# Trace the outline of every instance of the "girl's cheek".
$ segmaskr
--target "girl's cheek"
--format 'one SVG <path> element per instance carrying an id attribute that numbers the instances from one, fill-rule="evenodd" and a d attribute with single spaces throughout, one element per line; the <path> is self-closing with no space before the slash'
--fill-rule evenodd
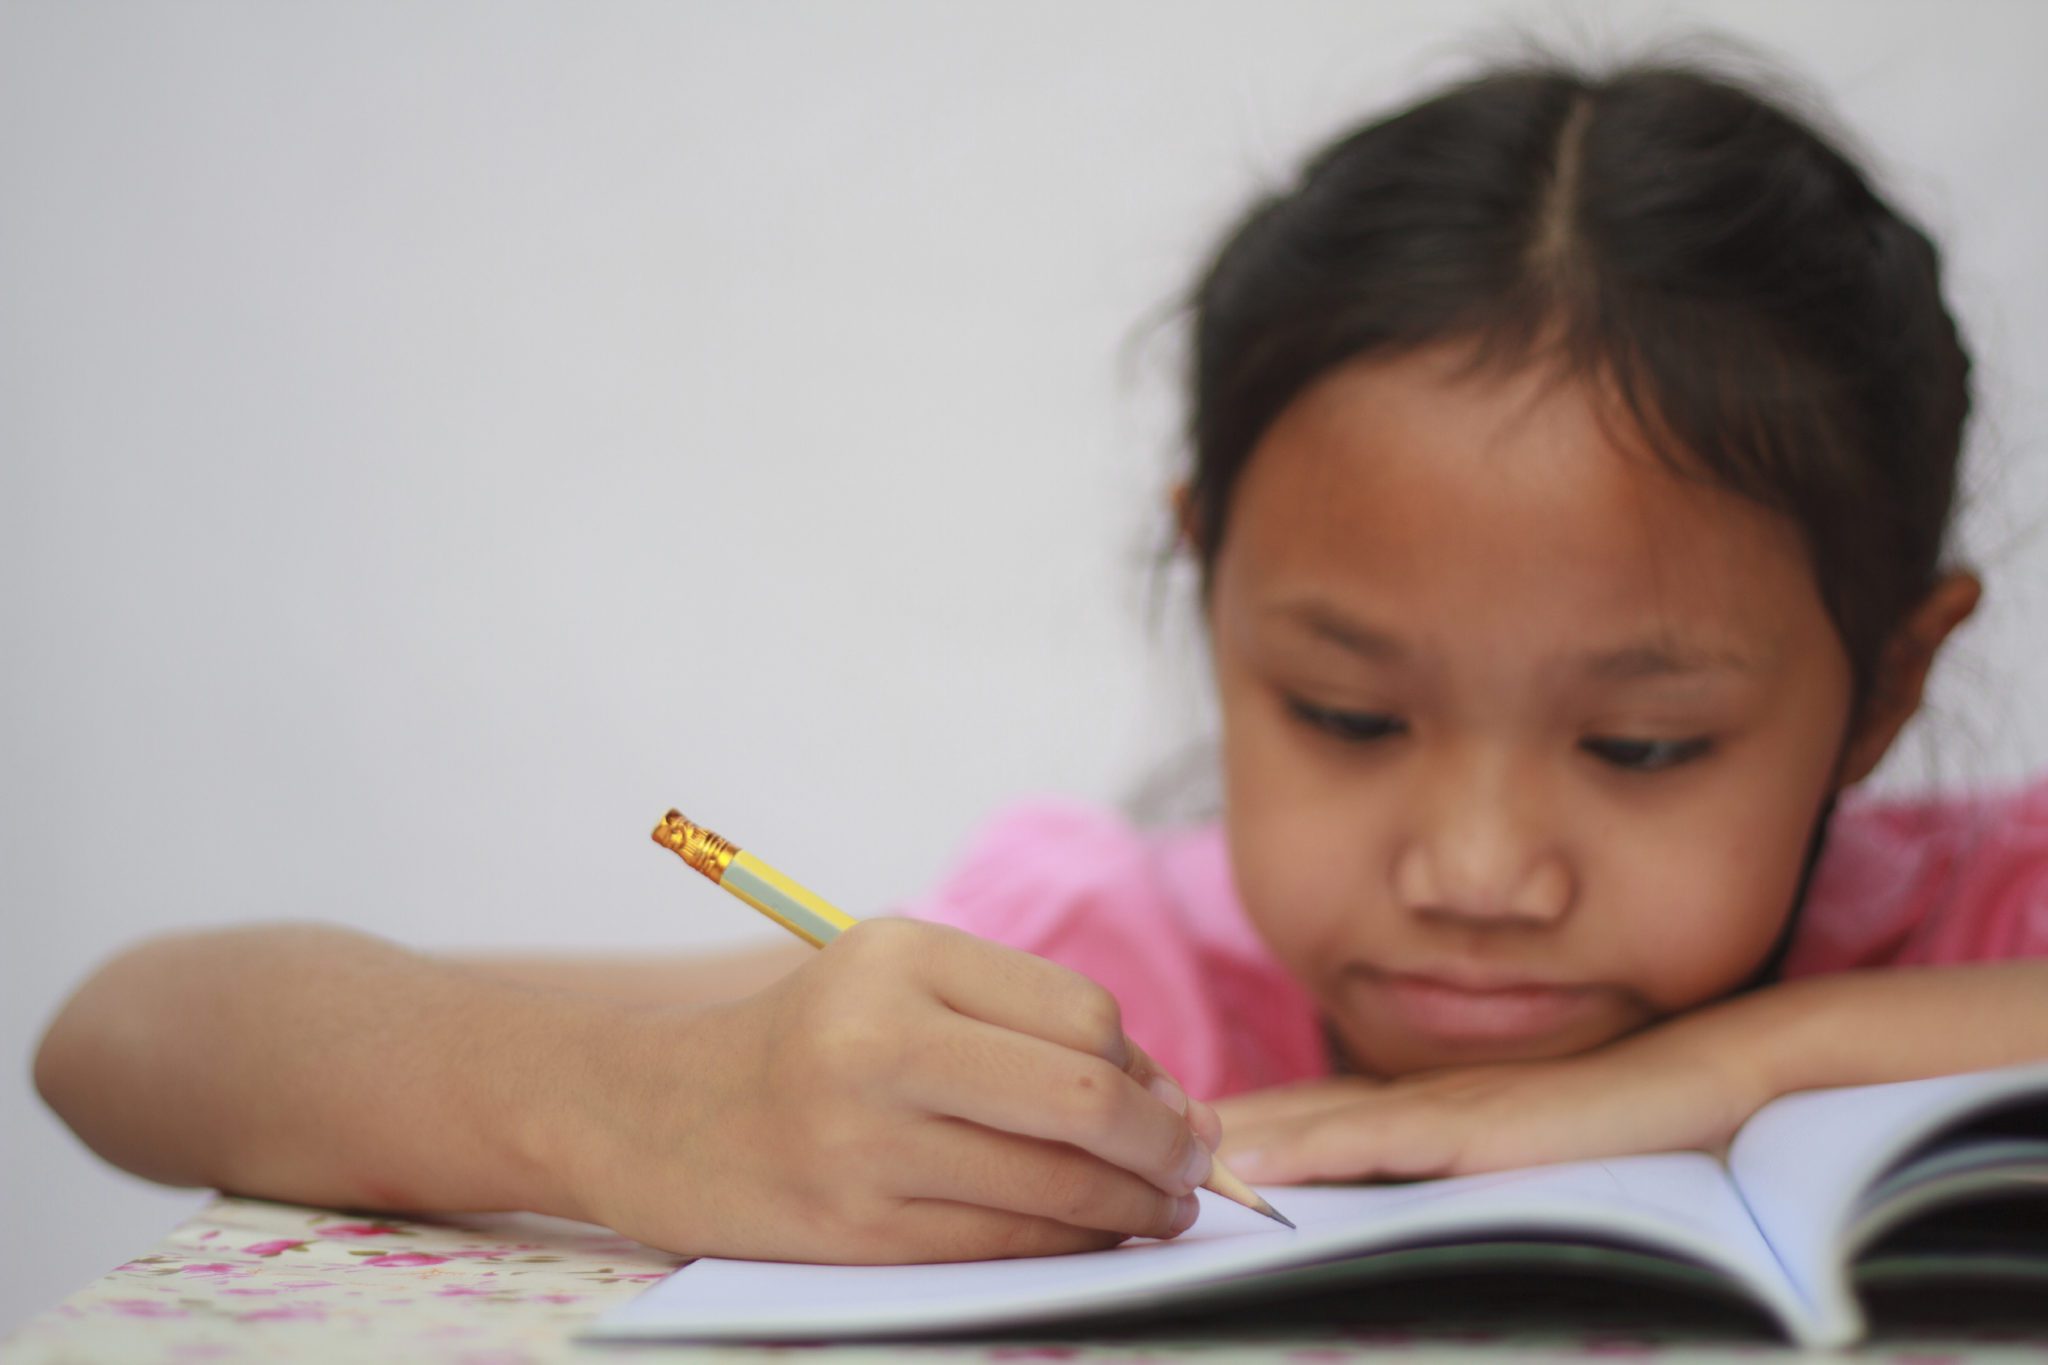
<path id="1" fill-rule="evenodd" d="M 1684 1009 L 1717 998 L 1749 979 L 1776 942 L 1796 897 L 1810 839 L 1819 781 L 1806 772 L 1787 772 L 1749 760 L 1701 774 L 1695 795 L 1668 805 L 1645 805 L 1638 818 L 1614 828 L 1600 844 L 1599 908 L 1642 996 L 1664 1010 Z"/>
<path id="2" fill-rule="evenodd" d="M 1321 853 L 1301 833 L 1266 821 L 1236 821 L 1230 835 L 1235 879 L 1246 914 L 1276 955 L 1299 977 L 1317 961 L 1330 961 L 1354 925 L 1345 908 L 1363 904 L 1361 895 L 1333 883 L 1339 874 L 1331 858 Z"/>
<path id="3" fill-rule="evenodd" d="M 1662 891 L 1633 900 L 1629 908 L 1630 923 L 1619 933 L 1626 941 L 1629 984 L 1649 1003 L 1665 1013 L 1678 1012 L 1720 998 L 1749 978 L 1776 941 L 1784 915 L 1755 897 L 1755 887 L 1714 887 L 1711 882 L 1690 881 L 1690 891 L 1674 897 L 1671 888 L 1688 886 L 1685 870 L 1674 866 L 1662 880 Z M 1710 868 L 1696 869 L 1702 877 L 1710 875 Z"/>

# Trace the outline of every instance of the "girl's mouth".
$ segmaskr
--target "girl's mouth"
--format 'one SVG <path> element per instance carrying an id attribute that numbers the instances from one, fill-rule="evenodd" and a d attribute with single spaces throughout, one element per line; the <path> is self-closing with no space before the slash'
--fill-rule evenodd
<path id="1" fill-rule="evenodd" d="M 1595 1003 L 1592 988 L 1530 985 L 1482 989 L 1464 988 L 1436 978 L 1369 970 L 1361 984 L 1401 1024 L 1416 1034 L 1447 1042 L 1496 1042 L 1518 1040 L 1558 1031 Z"/>

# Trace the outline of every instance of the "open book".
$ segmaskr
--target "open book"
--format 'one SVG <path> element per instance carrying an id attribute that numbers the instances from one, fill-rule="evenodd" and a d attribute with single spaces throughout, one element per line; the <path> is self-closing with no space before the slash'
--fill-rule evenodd
<path id="1" fill-rule="evenodd" d="M 1198 1223 L 1174 1241 L 1134 1240 L 1108 1251 L 1046 1258 L 920 1266 L 825 1266 L 698 1259 L 594 1323 L 586 1338 L 801 1341 L 904 1337 L 1035 1326 L 1067 1326 L 1141 1310 L 1210 1309 L 1222 1304 L 1429 1272 L 1431 1265 L 1542 1267 L 1546 1260 L 1748 1297 L 1804 1346 L 1839 1346 L 1862 1338 L 1866 1325 L 1858 1295 L 1889 1285 L 2029 1281 L 2048 1299 L 2048 1063 L 1909 1082 L 1805 1092 L 1775 1099 L 1745 1123 L 1724 1161 L 1698 1151 L 1658 1153 L 1404 1184 L 1267 1188 L 1263 1190 L 1300 1225 L 1290 1232 L 1206 1192 Z"/>

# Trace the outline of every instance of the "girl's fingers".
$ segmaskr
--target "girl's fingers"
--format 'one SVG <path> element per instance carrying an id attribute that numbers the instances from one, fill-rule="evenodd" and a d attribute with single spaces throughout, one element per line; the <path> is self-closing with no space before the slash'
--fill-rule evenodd
<path id="1" fill-rule="evenodd" d="M 976 1206 L 1048 1220 L 1063 1226 L 1132 1236 L 1171 1237 L 1192 1223 L 1198 1206 L 1192 1194 L 1175 1196 L 1118 1167 L 1065 1144 L 994 1130 L 956 1119 L 940 1118 L 916 1125 L 904 1146 L 904 1172 L 914 1180 L 909 1191 L 915 1197 Z"/>
<path id="2" fill-rule="evenodd" d="M 984 940 L 965 932 L 927 925 L 932 932 L 922 945 L 925 983 L 940 1000 L 960 1015 L 1100 1058 L 1121 1069 L 1132 1060 L 1117 1003 L 1108 991 L 1079 973 L 1042 958 Z"/>
<path id="3" fill-rule="evenodd" d="M 1213 1107 L 1189 1096 L 1182 1086 L 1135 1043 L 1127 1040 L 1130 1059 L 1125 1068 L 1126 1073 L 1171 1109 L 1183 1115 L 1201 1142 L 1213 1152 L 1221 1143 L 1222 1123 Z"/>
<path id="4" fill-rule="evenodd" d="M 1172 1197 L 1189 1193 L 1208 1177 L 1212 1156 L 1185 1119 L 1122 1070 L 1099 1057 L 1001 1027 L 955 1016 L 949 1026 L 920 1030 L 915 1058 L 901 1069 L 902 1100 L 927 1112 L 959 1118 L 996 1131 L 1071 1145 L 1139 1177 Z"/>
<path id="5" fill-rule="evenodd" d="M 1230 1098 L 1223 1106 L 1225 1120 L 1229 1126 L 1232 1145 L 1237 1145 L 1246 1129 L 1275 1122 L 1288 1123 L 1308 1120 L 1320 1115 L 1356 1106 L 1371 1099 L 1383 1087 L 1381 1083 L 1359 1078 L 1334 1078 L 1303 1082 Z"/>
<path id="6" fill-rule="evenodd" d="M 1311 1177 L 1300 1160 L 1306 1134 L 1317 1131 L 1376 1132 L 1382 1125 L 1375 1120 L 1390 1107 L 1379 1101 L 1380 1083 L 1354 1078 L 1340 1078 L 1301 1084 L 1231 1099 L 1224 1107 L 1229 1131 L 1219 1153 L 1233 1171 L 1248 1180 L 1287 1184 Z"/>
<path id="7" fill-rule="evenodd" d="M 1191 1100 L 1189 1118 L 1199 1140 L 1214 1153 L 1221 1145 L 1223 1136 L 1222 1121 L 1216 1109 L 1201 1100 Z"/>
<path id="8" fill-rule="evenodd" d="M 1091 979 L 1058 964 L 944 926 L 920 925 L 920 943 L 926 984 L 943 1004 L 964 1017 L 1096 1057 L 1122 1070 L 1194 1130 L 1199 1144 L 1213 1151 L 1221 1141 L 1222 1125 L 1212 1107 L 1189 1099 L 1180 1085 L 1123 1033 L 1121 1011 L 1112 995 Z"/>
<path id="9" fill-rule="evenodd" d="M 1461 1124 L 1447 1121 L 1435 1111 L 1413 1106 L 1355 1104 L 1347 1109 L 1334 1109 L 1290 1123 L 1272 1123 L 1233 1141 L 1230 1157 L 1233 1169 L 1249 1180 L 1286 1184 L 1317 1180 L 1404 1179 L 1444 1176 L 1459 1171 L 1460 1147 L 1468 1134 Z"/>
<path id="10" fill-rule="evenodd" d="M 882 1264 L 967 1261 L 1060 1255 L 1109 1249 L 1125 1239 L 1123 1234 L 1075 1227 L 1050 1219 L 940 1199 L 913 1199 L 902 1205 L 900 1217 L 901 1238 L 889 1243 L 865 1242 L 857 1259 Z"/>

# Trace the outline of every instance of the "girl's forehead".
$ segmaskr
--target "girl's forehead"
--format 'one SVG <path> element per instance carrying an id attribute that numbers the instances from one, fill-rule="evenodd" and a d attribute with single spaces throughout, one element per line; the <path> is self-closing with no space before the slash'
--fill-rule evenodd
<path id="1" fill-rule="evenodd" d="M 1804 548 L 1791 520 L 1724 490 L 1673 471 L 1590 386 L 1540 370 L 1469 373 L 1455 352 L 1429 351 L 1340 367 L 1290 403 L 1262 439 L 1234 490 L 1215 578 L 1218 594 L 1249 592 L 1260 599 L 1324 598 L 1441 632 L 1499 624 L 1528 635 L 1538 627 L 1577 636 L 1639 635 L 1647 629 L 1706 637 L 1749 652 L 1774 652 L 1787 631 L 1827 625 Z"/>

